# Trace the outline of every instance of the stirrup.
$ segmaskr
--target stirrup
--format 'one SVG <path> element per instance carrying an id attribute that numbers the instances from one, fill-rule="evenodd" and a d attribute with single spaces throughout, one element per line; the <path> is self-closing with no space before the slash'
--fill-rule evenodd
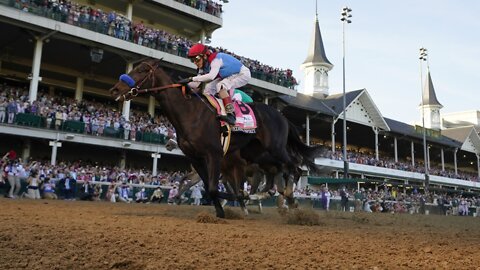
<path id="1" fill-rule="evenodd" d="M 236 122 L 236 117 L 232 114 L 227 114 L 225 115 L 217 115 L 217 118 L 228 123 L 229 125 L 234 126 Z"/>

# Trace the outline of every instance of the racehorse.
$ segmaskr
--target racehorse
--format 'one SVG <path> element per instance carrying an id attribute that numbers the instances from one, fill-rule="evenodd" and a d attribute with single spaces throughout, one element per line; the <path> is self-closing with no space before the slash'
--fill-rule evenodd
<path id="1" fill-rule="evenodd" d="M 227 153 L 223 154 L 223 149 L 220 139 L 223 131 L 220 123 L 217 119 L 216 113 L 203 97 L 195 97 L 186 93 L 181 85 L 173 83 L 172 79 L 159 67 L 161 60 L 151 59 L 138 64 L 128 75 L 122 75 L 120 80 L 110 89 L 110 94 L 118 101 L 130 100 L 139 93 L 149 93 L 155 96 L 165 115 L 174 127 L 177 133 L 179 147 L 190 160 L 192 165 L 203 180 L 205 189 L 213 203 L 217 217 L 224 218 L 224 210 L 220 203 L 220 199 L 234 200 L 240 198 L 240 183 L 245 174 L 245 167 L 248 161 L 255 161 L 250 158 L 242 158 L 242 151 L 252 146 L 262 150 L 258 154 L 267 153 L 276 165 L 280 166 L 287 171 L 294 171 L 296 166 L 287 150 L 287 145 L 290 140 L 297 150 L 309 150 L 301 152 L 295 152 L 294 156 L 298 156 L 305 160 L 314 160 L 316 149 L 301 148 L 296 145 L 300 139 L 296 138 L 292 141 L 288 120 L 275 109 L 262 103 L 253 103 L 249 105 L 254 112 L 257 122 L 256 133 L 252 134 L 236 132 L 231 134 L 230 144 Z M 226 193 L 221 193 L 217 189 L 220 172 L 228 179 L 235 179 L 234 196 Z"/>

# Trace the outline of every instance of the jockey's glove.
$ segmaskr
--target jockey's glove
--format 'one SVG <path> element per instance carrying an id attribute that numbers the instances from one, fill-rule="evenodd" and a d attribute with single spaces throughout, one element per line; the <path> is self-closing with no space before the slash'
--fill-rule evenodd
<path id="1" fill-rule="evenodd" d="M 185 78 L 178 81 L 179 84 L 185 85 L 192 81 L 192 77 L 187 77 L 189 78 Z"/>

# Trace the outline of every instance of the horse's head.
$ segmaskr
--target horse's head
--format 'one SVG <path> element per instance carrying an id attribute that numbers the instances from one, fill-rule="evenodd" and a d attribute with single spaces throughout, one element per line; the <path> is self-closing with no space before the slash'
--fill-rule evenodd
<path id="1" fill-rule="evenodd" d="M 151 59 L 141 63 L 130 72 L 127 74 L 123 74 L 119 77 L 119 81 L 109 90 L 111 96 L 115 98 L 116 101 L 127 101 L 131 99 L 137 95 L 139 89 L 147 87 L 155 87 L 155 73 L 158 67 L 158 60 Z"/>

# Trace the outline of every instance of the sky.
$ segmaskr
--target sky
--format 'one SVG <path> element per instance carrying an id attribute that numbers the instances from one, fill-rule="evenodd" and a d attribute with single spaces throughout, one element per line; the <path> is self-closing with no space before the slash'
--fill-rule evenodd
<path id="1" fill-rule="evenodd" d="M 329 73 L 330 94 L 341 93 L 343 89 L 342 70 L 342 33 L 341 10 L 345 5 L 352 9 L 352 23 L 346 26 L 345 38 L 346 50 L 345 54 L 346 92 L 361 89 L 366 89 L 383 116 L 410 124 L 421 121 L 421 114 L 420 108 L 422 87 L 421 72 L 425 81 L 427 65 L 424 61 L 420 69 L 419 49 L 424 46 L 428 51 L 428 65 L 438 100 L 444 106 L 440 114 L 480 109 L 480 95 L 474 90 L 479 90 L 480 32 L 480 1 L 470 0 L 459 1 L 455 0 L 352 0 L 348 1 L 328 0 L 318 0 L 318 20 L 327 57 L 334 67 Z M 303 76 L 300 66 L 306 59 L 313 32 L 315 19 L 315 0 L 232 0 L 224 4 L 223 27 L 212 34 L 212 46 L 225 48 L 239 55 L 256 60 L 268 65 L 284 69 L 292 69 L 294 77 L 301 82 L 297 89 L 301 92 Z"/>

